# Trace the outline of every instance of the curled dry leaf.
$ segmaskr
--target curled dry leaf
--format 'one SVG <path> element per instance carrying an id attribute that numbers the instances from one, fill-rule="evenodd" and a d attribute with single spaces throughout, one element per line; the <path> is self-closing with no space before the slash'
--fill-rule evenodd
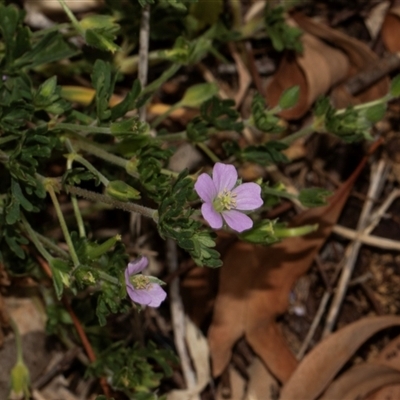
<path id="1" fill-rule="evenodd" d="M 372 393 L 367 397 L 366 396 L 365 400 L 396 400 L 400 399 L 400 384 L 397 384 L 393 385 L 389 385 L 382 388 Z"/>
<path id="2" fill-rule="evenodd" d="M 385 17 L 382 27 L 381 32 L 381 37 L 384 44 L 387 49 L 392 53 L 400 52 L 400 38 L 399 34 L 400 26 L 400 6 L 395 6 L 389 10 Z"/>
<path id="3" fill-rule="evenodd" d="M 308 270 L 315 256 L 329 235 L 342 210 L 353 184 L 368 159 L 364 158 L 352 175 L 337 191 L 331 198 L 327 206 L 304 211 L 292 220 L 292 226 L 319 223 L 318 231 L 304 237 L 295 237 L 286 239 L 282 242 L 269 247 L 263 247 L 241 242 L 237 242 L 227 250 L 221 272 L 218 296 L 215 303 L 214 313 L 208 336 L 214 376 L 220 375 L 227 366 L 231 357 L 232 347 L 237 340 L 244 335 L 253 349 L 276 377 L 284 382 L 290 377 L 297 365 L 297 361 L 288 347 L 276 323 L 276 317 L 287 310 L 290 290 L 298 278 Z"/>
<path id="4" fill-rule="evenodd" d="M 323 24 L 318 23 L 300 13 L 296 13 L 291 16 L 299 26 L 301 28 L 308 33 L 313 35 L 340 49 L 347 54 L 350 64 L 350 68 L 348 72 L 347 79 L 353 76 L 366 68 L 379 58 L 366 44 L 339 31 L 331 28 Z M 361 92 L 355 97 L 350 94 L 343 85 L 336 87 L 332 92 L 331 96 L 335 102 L 335 106 L 339 108 L 346 107 L 350 105 L 371 101 L 384 96 L 388 93 L 389 87 L 389 78 L 387 77 L 381 79 Z"/>
<path id="5" fill-rule="evenodd" d="M 400 382 L 400 372 L 390 367 L 373 363 L 365 363 L 352 368 L 343 374 L 330 385 L 320 400 L 330 400 L 334 399 L 349 400 L 359 399 L 363 398 L 370 393 L 386 385 Z"/>
<path id="6" fill-rule="evenodd" d="M 284 90 L 294 86 L 298 85 L 300 89 L 300 95 L 298 103 L 292 108 L 281 112 L 281 117 L 289 119 L 296 119 L 301 117 L 309 110 L 311 106 L 318 97 L 328 92 L 331 87 L 336 84 L 347 76 L 349 68 L 349 63 L 347 57 L 343 52 L 328 45 L 322 41 L 309 34 L 305 33 L 301 38 L 304 50 L 302 55 L 285 54 L 272 80 L 267 88 L 266 93 L 267 100 L 270 106 L 274 106 L 278 104 L 279 99 Z"/>
<path id="7" fill-rule="evenodd" d="M 384 316 L 382 317 L 368 317 L 351 324 L 345 327 L 329 336 L 315 347 L 303 360 L 281 391 L 281 399 L 293 399 L 298 398 L 304 400 L 312 400 L 317 398 L 324 390 L 338 372 L 361 345 L 369 338 L 378 331 L 393 326 L 400 325 L 400 317 L 396 316 Z M 370 390 L 376 390 L 379 386 Z"/>
<path id="8" fill-rule="evenodd" d="M 379 354 L 377 358 L 376 362 L 383 365 L 389 366 L 400 371 L 400 336 L 398 336 L 390 342 L 384 348 Z"/>

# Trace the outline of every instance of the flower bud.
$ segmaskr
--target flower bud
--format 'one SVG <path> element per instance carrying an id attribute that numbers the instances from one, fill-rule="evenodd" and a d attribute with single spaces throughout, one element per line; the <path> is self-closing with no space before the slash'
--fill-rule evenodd
<path id="1" fill-rule="evenodd" d="M 127 202 L 131 200 L 135 200 L 140 199 L 140 192 L 124 182 L 120 180 L 116 180 L 114 181 L 110 181 L 106 189 L 106 193 L 111 196 L 123 202 Z"/>

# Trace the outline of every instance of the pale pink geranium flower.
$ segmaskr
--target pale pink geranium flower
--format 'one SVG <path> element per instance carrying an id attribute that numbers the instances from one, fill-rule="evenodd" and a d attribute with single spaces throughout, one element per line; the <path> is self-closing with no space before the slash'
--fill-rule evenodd
<path id="1" fill-rule="evenodd" d="M 254 210 L 260 207 L 263 203 L 261 196 L 261 187 L 255 183 L 246 183 L 236 186 L 238 177 L 236 169 L 233 165 L 227 165 L 220 163 L 215 163 L 213 170 L 212 179 L 208 174 L 204 173 L 199 176 L 194 186 L 197 193 L 204 202 L 201 209 L 202 215 L 214 230 L 223 227 L 223 220 L 232 229 L 238 232 L 250 229 L 253 225 L 253 220 L 241 211 L 247 211 Z"/>
<path id="2" fill-rule="evenodd" d="M 127 292 L 131 300 L 136 303 L 153 307 L 159 307 L 166 297 L 166 293 L 159 284 L 163 282 L 156 278 L 151 276 L 147 276 L 139 273 L 143 271 L 148 266 L 148 259 L 145 257 L 141 257 L 129 263 L 125 271 L 125 280 Z"/>

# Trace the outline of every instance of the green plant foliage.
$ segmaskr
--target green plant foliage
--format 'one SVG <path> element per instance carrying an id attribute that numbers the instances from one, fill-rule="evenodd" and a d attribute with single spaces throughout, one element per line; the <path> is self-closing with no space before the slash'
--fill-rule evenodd
<path id="1" fill-rule="evenodd" d="M 145 329 L 138 332 L 146 346 L 132 341 L 130 320 L 135 320 L 135 329 L 141 329 L 137 313 L 143 309 L 127 292 L 125 272 L 130 261 L 140 255 L 143 237 L 151 250 L 159 254 L 159 263 L 163 265 L 164 239 L 173 239 L 180 248 L 178 262 L 192 261 L 198 266 L 216 268 L 223 264 L 216 248 L 217 235 L 201 217 L 202 204 L 193 187 L 201 172 L 207 173 L 218 160 L 239 170 L 246 163 L 256 163 L 261 166 L 290 162 L 283 153 L 291 140 L 311 131 L 333 134 L 347 142 L 371 139 L 371 127 L 384 116 L 388 101 L 400 95 L 400 78 L 394 79 L 389 93 L 381 99 L 342 110 L 335 110 L 326 98 L 316 103 L 311 126 L 283 139 L 279 135 L 286 125 L 278 113 L 297 105 L 300 89 L 292 87 L 283 93 L 276 108 L 268 109 L 262 95 L 255 94 L 250 107 L 238 108 L 233 99 L 220 99 L 218 84 L 201 81 L 198 69 L 229 61 L 225 43 L 240 40 L 240 34 L 233 29 L 229 7 L 224 11 L 222 1 L 216 1 L 207 8 L 204 2 L 158 0 L 106 0 L 102 12 L 75 16 L 62 0 L 66 22 L 32 32 L 24 21 L 25 13 L 13 2 L 0 2 L 0 262 L 12 278 L 27 277 L 36 283 L 45 304 L 48 333 L 54 334 L 67 346 L 78 342 L 68 303 L 80 321 L 99 359 L 87 368 L 92 377 L 105 377 L 117 398 L 156 399 L 163 378 L 170 375 L 179 362 L 166 345 L 171 338 L 160 338 Z M 316 229 L 314 225 L 291 228 L 279 222 L 265 219 L 265 211 L 283 199 L 297 199 L 308 208 L 324 205 L 329 194 L 325 189 L 303 189 L 297 197 L 287 192 L 282 184 L 270 186 L 259 178 L 264 206 L 248 213 L 254 222 L 253 227 L 237 236 L 241 240 L 268 245 L 288 237 L 308 234 Z M 301 51 L 300 30 L 286 25 L 283 7 L 266 8 L 264 30 L 277 50 Z M 138 54 L 142 6 L 150 9 L 148 84 L 141 85 L 137 77 L 138 65 L 143 66 Z M 203 150 L 203 163 L 176 172 L 168 169 L 171 157 L 182 142 L 190 142 Z M 132 234 L 130 213 L 138 213 L 151 222 L 143 225 L 139 241 L 135 235 L 126 250 L 123 242 Z M 200 109 L 195 117 L 177 121 L 171 112 L 186 107 Z M 174 80 L 180 84 L 176 95 L 168 96 L 165 84 Z M 161 270 L 158 277 L 151 277 L 150 284 L 158 284 L 166 272 Z M 159 105 L 171 100 L 174 104 L 165 113 Z M 168 296 L 159 313 L 167 316 Z M 147 286 L 138 290 L 152 290 Z"/>
<path id="2" fill-rule="evenodd" d="M 285 10 L 281 5 L 273 8 L 266 6 L 265 9 L 265 28 L 275 50 L 280 52 L 286 49 L 289 50 L 293 50 L 300 53 L 304 50 L 300 40 L 302 32 L 299 28 L 293 27 L 288 25 L 285 20 Z"/>
<path id="3" fill-rule="evenodd" d="M 252 105 L 251 104 L 252 118 L 255 126 L 261 131 L 267 133 L 277 133 L 282 132 L 284 128 L 279 124 L 279 118 L 275 116 L 272 110 L 266 112 L 266 104 L 264 98 L 258 93 L 256 93 L 253 98 Z"/>
<path id="4" fill-rule="evenodd" d="M 141 347 L 137 343 L 132 346 L 128 346 L 124 343 L 118 342 L 112 345 L 105 351 L 101 353 L 96 361 L 88 371 L 89 375 L 98 377 L 103 376 L 109 370 L 114 371 L 111 380 L 112 387 L 134 396 L 135 399 L 146 400 L 154 399 L 154 395 L 153 391 L 159 384 L 162 377 L 172 375 L 172 370 L 170 364 L 179 362 L 169 349 L 161 349 L 150 341 L 145 347 Z M 152 363 L 156 364 L 160 372 L 155 372 L 153 368 Z"/>

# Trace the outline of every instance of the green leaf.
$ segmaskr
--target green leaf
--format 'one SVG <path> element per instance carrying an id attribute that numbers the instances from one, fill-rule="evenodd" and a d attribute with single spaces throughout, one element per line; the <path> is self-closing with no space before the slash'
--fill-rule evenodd
<path id="1" fill-rule="evenodd" d="M 100 15 L 96 14 L 82 19 L 79 23 L 84 32 L 84 36 L 87 43 L 89 45 L 104 51 L 109 51 L 113 53 L 118 50 L 121 48 L 113 42 L 116 38 L 116 34 L 120 28 L 118 24 L 115 21 L 114 17 L 110 15 Z"/>
<path id="2" fill-rule="evenodd" d="M 195 108 L 198 107 L 206 101 L 218 93 L 218 86 L 214 83 L 201 83 L 203 84 L 198 84 L 190 86 L 186 91 L 183 97 L 179 103 L 182 106 L 191 107 Z"/>
<path id="3" fill-rule="evenodd" d="M 264 166 L 271 163 L 288 162 L 287 157 L 281 152 L 289 146 L 281 142 L 274 141 L 270 141 L 261 145 L 255 145 L 249 146 L 241 150 L 237 143 L 232 142 L 228 142 L 224 143 L 224 148 L 228 155 L 233 155 L 237 158 L 246 161 L 254 162 Z"/>
<path id="4" fill-rule="evenodd" d="M 30 201 L 26 199 L 22 192 L 21 187 L 18 182 L 13 179 L 11 181 L 11 188 L 12 194 L 13 196 L 26 211 L 30 212 L 35 211 L 37 212 L 39 210 L 35 207 L 34 207 Z"/>
<path id="5" fill-rule="evenodd" d="M 326 189 L 318 188 L 307 188 L 301 190 L 299 194 L 298 199 L 303 206 L 311 208 L 312 207 L 318 207 L 323 206 L 327 204 L 327 199 L 332 193 Z"/>
<path id="6" fill-rule="evenodd" d="M 252 121 L 254 124 L 260 131 L 268 133 L 278 133 L 285 129 L 279 124 L 280 121 L 278 117 L 277 117 L 269 111 L 266 111 L 266 106 L 264 98 L 258 93 L 256 93 L 253 98 L 251 107 L 252 113 Z"/>
<path id="7" fill-rule="evenodd" d="M 20 203 L 17 198 L 13 197 L 10 202 L 7 206 L 5 210 L 6 212 L 6 222 L 8 225 L 12 225 L 16 223 L 20 218 Z"/>
<path id="8" fill-rule="evenodd" d="M 123 117 L 126 113 L 136 107 L 136 101 L 141 91 L 141 86 L 140 82 L 137 78 L 134 82 L 130 91 L 125 97 L 123 101 L 118 104 L 111 109 L 111 120 L 114 121 L 119 118 Z"/>
<path id="9" fill-rule="evenodd" d="M 285 9 L 281 6 L 273 8 L 267 5 L 265 8 L 265 28 L 275 50 L 280 52 L 286 49 L 289 50 L 293 50 L 300 53 L 304 50 L 300 39 L 302 32 L 299 28 L 290 26 L 285 21 Z"/>
<path id="10" fill-rule="evenodd" d="M 54 288 L 58 299 L 61 299 L 63 293 L 64 287 L 64 274 L 68 273 L 69 270 L 68 263 L 60 259 L 55 258 L 50 261 L 50 265 L 52 273 L 53 281 Z"/>
<path id="11" fill-rule="evenodd" d="M 93 71 L 91 77 L 93 86 L 96 91 L 95 101 L 96 105 L 96 112 L 97 116 L 100 121 L 108 120 L 111 116 L 111 111 L 109 108 L 109 100 L 113 92 L 115 83 L 115 79 L 112 75 L 110 63 L 107 63 L 102 60 L 98 59 L 94 64 Z"/>
<path id="12" fill-rule="evenodd" d="M 215 96 L 203 103 L 200 109 L 201 115 L 203 119 L 218 130 L 233 130 L 239 132 L 243 131 L 243 123 L 238 121 L 240 114 L 233 108 L 235 104 L 234 101 L 229 99 L 225 100 L 220 100 Z"/>
<path id="13" fill-rule="evenodd" d="M 279 100 L 279 106 L 283 109 L 288 109 L 294 107 L 297 103 L 299 99 L 300 91 L 300 90 L 299 86 L 294 86 L 284 91 Z"/>
<path id="14" fill-rule="evenodd" d="M 33 46 L 32 50 L 25 52 L 25 54 L 16 60 L 15 65 L 17 67 L 29 66 L 31 69 L 41 65 L 51 63 L 60 60 L 70 58 L 78 54 L 78 50 L 74 49 L 70 44 L 66 42 L 63 36 L 57 32 L 51 32 L 47 34 L 38 42 Z"/>
<path id="15" fill-rule="evenodd" d="M 390 94 L 394 97 L 399 97 L 400 95 L 400 75 L 398 75 L 391 81 Z"/>
<path id="16" fill-rule="evenodd" d="M 374 124 L 375 123 L 383 119 L 387 109 L 387 104 L 385 103 L 380 103 L 368 108 L 364 110 L 364 114 L 368 121 Z"/>
<path id="17" fill-rule="evenodd" d="M 196 31 L 200 30 L 209 25 L 213 25 L 218 21 L 219 17 L 223 10 L 223 0 L 215 0 L 211 2 L 206 0 L 198 0 L 192 4 L 190 8 L 189 15 L 197 20 L 197 27 Z"/>

